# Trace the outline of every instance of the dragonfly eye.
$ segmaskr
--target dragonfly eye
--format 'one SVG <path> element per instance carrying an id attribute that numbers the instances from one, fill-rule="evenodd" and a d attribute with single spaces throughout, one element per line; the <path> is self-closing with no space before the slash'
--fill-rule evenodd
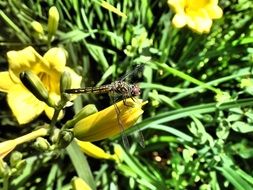
<path id="1" fill-rule="evenodd" d="M 132 91 L 131 92 L 132 96 L 136 96 L 140 95 L 140 90 L 139 86 L 135 85 L 132 86 Z"/>

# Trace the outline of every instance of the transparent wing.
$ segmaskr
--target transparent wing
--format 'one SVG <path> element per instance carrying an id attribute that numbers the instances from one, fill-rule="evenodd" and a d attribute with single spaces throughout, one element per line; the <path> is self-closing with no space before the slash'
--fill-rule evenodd
<path id="1" fill-rule="evenodd" d="M 142 72 L 144 68 L 144 64 L 141 64 L 137 66 L 136 65 L 135 69 L 130 72 L 127 73 L 118 79 L 121 81 L 125 80 L 126 78 L 132 75 L 135 75 L 137 73 Z"/>

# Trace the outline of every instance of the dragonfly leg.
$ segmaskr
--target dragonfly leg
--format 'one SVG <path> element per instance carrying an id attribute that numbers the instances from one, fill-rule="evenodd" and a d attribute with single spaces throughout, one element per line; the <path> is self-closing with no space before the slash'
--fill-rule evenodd
<path id="1" fill-rule="evenodd" d="M 128 98 L 125 96 L 123 96 L 123 104 L 128 107 L 135 107 L 133 105 L 129 104 L 128 105 L 126 99 Z M 133 98 L 133 97 L 130 98 L 134 101 L 135 101 Z"/>
<path id="2" fill-rule="evenodd" d="M 129 142 L 125 133 L 124 126 L 120 118 L 120 111 L 115 101 L 115 96 L 112 96 L 115 109 L 115 110 L 117 117 L 118 123 L 120 128 L 121 134 L 122 139 L 124 147 L 127 149 L 129 149 L 130 145 L 129 146 Z"/>
<path id="3" fill-rule="evenodd" d="M 139 128 L 137 128 L 138 132 L 138 140 L 141 147 L 144 148 L 145 146 L 145 142 L 144 137 L 142 133 Z M 126 97 L 123 97 L 123 101 L 124 105 L 130 107 L 134 107 L 132 105 L 128 105 L 126 101 Z M 139 100 L 136 99 L 132 96 L 130 98 L 135 102 Z"/>

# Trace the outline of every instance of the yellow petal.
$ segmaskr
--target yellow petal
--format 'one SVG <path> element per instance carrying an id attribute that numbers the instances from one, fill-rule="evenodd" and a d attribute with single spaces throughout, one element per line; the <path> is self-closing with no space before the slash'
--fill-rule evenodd
<path id="1" fill-rule="evenodd" d="M 37 99 L 33 94 L 28 91 L 25 87 L 20 84 L 16 84 L 10 89 L 7 96 L 7 100 L 10 107 L 19 124 L 25 124 L 29 122 L 35 118 L 44 110 L 45 104 Z"/>
<path id="2" fill-rule="evenodd" d="M 64 72 L 64 70 L 66 63 L 66 53 L 64 49 L 60 48 L 52 48 L 48 51 L 47 51 L 43 57 L 45 59 L 48 61 L 50 68 L 49 72 L 54 72 L 58 71 L 60 73 Z"/>
<path id="3" fill-rule="evenodd" d="M 41 63 L 42 58 L 33 48 L 29 46 L 29 47 L 22 49 L 24 50 L 16 51 L 11 51 L 7 52 L 7 56 L 9 64 L 9 68 L 10 76 L 14 82 L 20 82 L 19 77 L 20 72 L 27 70 L 33 70 L 33 68 L 40 67 L 41 67 L 42 63 L 42 61 Z"/>
<path id="4" fill-rule="evenodd" d="M 183 14 L 176 14 L 173 18 L 172 22 L 173 24 L 176 28 L 181 28 L 185 26 L 187 21 L 187 17 Z"/>
<path id="5" fill-rule="evenodd" d="M 75 73 L 71 68 L 67 67 L 65 67 L 65 71 L 69 73 L 71 76 L 71 88 L 80 88 L 82 77 Z"/>
<path id="6" fill-rule="evenodd" d="M 222 9 L 217 5 L 218 1 L 216 0 L 179 0 L 181 1 L 173 0 L 168 0 L 168 2 L 169 6 L 173 9 L 176 14 L 173 18 L 172 22 L 175 27 L 180 28 L 186 25 L 191 29 L 196 32 L 201 34 L 202 33 L 208 33 L 210 30 L 212 23 L 212 19 L 214 19 L 221 18 L 222 14 Z"/>
<path id="7" fill-rule="evenodd" d="M 97 159 L 114 159 L 114 156 L 110 154 L 105 152 L 104 150 L 99 147 L 95 145 L 90 142 L 84 141 L 80 141 L 76 139 L 76 141 L 82 151 L 89 156 Z"/>
<path id="8" fill-rule="evenodd" d="M 173 10 L 174 12 L 179 13 L 184 13 L 184 9 L 186 2 L 186 0 L 168 0 L 169 7 L 170 6 Z"/>
<path id="9" fill-rule="evenodd" d="M 215 6 L 207 6 L 207 8 L 206 8 L 210 18 L 214 19 L 218 19 L 222 17 L 223 13 L 222 9 L 218 6 L 217 5 Z"/>
<path id="10" fill-rule="evenodd" d="M 134 124 L 143 112 L 142 108 L 142 100 L 138 99 L 134 101 L 130 98 L 126 100 L 127 107 L 122 101 L 116 103 L 120 114 L 119 117 L 116 113 L 115 105 L 113 105 L 101 111 L 91 115 L 83 119 L 76 123 L 73 130 L 75 137 L 80 140 L 87 141 L 96 141 L 110 137 L 111 137 L 120 133 L 123 126 L 125 130 L 126 129 L 134 125 Z M 121 121 L 119 123 L 118 117 Z"/>
<path id="11" fill-rule="evenodd" d="M 210 30 L 212 24 L 212 20 L 207 18 L 195 17 L 190 18 L 192 19 L 190 23 L 189 21 L 188 24 L 189 28 L 190 28 L 196 32 L 200 34 L 204 33 L 208 33 Z"/>
<path id="12" fill-rule="evenodd" d="M 0 81 L 3 81 L 1 82 L 0 83 L 0 91 L 7 92 L 8 92 L 10 88 L 14 85 L 15 85 L 15 84 L 11 78 L 10 77 L 9 72 L 5 71 L 6 72 L 0 72 Z"/>

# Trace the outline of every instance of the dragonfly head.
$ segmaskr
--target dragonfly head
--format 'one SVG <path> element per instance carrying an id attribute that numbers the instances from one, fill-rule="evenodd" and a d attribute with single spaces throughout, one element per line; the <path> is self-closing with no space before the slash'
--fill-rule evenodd
<path id="1" fill-rule="evenodd" d="M 138 85 L 137 84 L 133 84 L 131 88 L 131 94 L 132 96 L 136 96 L 140 95 L 140 89 Z"/>

